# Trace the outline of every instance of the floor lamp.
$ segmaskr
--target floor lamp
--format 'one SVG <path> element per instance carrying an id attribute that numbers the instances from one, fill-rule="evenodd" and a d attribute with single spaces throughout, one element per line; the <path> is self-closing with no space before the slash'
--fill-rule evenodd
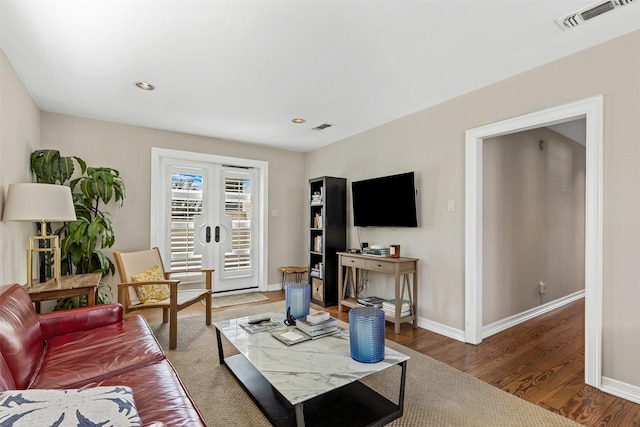
<path id="1" fill-rule="evenodd" d="M 70 188 L 64 185 L 33 183 L 20 183 L 9 185 L 6 197 L 2 221 L 18 221 L 39 222 L 41 226 L 41 236 L 30 236 L 27 254 L 27 287 L 31 288 L 33 281 L 33 253 L 52 252 L 54 257 L 53 267 L 54 271 L 53 277 L 59 287 L 60 285 L 61 267 L 59 241 L 58 235 L 47 235 L 47 223 L 72 221 L 76 220 L 74 205 Z M 49 245 L 45 244 L 43 248 L 38 247 L 38 241 L 49 241 Z"/>

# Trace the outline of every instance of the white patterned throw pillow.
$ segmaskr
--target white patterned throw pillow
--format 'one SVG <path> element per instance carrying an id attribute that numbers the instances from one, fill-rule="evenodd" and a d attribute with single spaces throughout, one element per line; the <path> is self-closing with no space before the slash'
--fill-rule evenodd
<path id="1" fill-rule="evenodd" d="M 53 390 L 43 389 L 15 390 L 0 392 L 0 426 L 14 427 L 53 426 L 142 426 L 133 397 L 132 391 L 129 387 L 119 386 L 117 387 L 99 387 L 74 390 Z"/>

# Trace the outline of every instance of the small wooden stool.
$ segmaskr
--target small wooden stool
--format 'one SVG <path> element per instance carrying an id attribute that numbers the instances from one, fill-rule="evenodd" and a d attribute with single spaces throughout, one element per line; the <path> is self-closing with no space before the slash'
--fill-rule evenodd
<path id="1" fill-rule="evenodd" d="M 287 267 L 280 267 L 279 270 L 282 274 L 282 285 L 281 290 L 285 289 L 286 276 L 290 274 L 296 274 L 296 282 L 300 282 L 303 274 L 308 274 L 308 267 L 295 267 L 289 266 Z"/>

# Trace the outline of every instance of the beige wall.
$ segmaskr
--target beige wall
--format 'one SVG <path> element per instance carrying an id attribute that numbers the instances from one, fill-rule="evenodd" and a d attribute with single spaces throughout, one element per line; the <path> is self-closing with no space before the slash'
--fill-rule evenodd
<path id="1" fill-rule="evenodd" d="M 634 360 L 640 351 L 640 312 L 637 308 L 640 297 L 640 229 L 638 225 L 640 168 L 640 83 L 632 77 L 640 73 L 640 31 L 620 38 L 489 86 L 362 133 L 308 154 L 306 158 L 306 177 L 322 175 L 342 176 L 352 180 L 411 170 L 416 171 L 420 202 L 419 229 L 410 230 L 362 229 L 361 238 L 370 242 L 401 243 L 403 255 L 421 258 L 419 317 L 460 330 L 464 329 L 464 135 L 466 130 L 595 95 L 604 95 L 604 298 L 603 375 L 640 387 L 640 373 Z M 348 238 L 351 246 L 357 245 L 357 231 L 350 226 Z M 447 200 L 456 200 L 456 212 L 447 212 Z M 385 102 L 372 98 L 371 102 Z"/>
<path id="2" fill-rule="evenodd" d="M 483 140 L 483 324 L 488 325 L 584 289 L 585 166 L 586 147 L 546 127 Z M 547 293 L 542 296 L 539 292 L 539 281 L 547 284 Z M 540 141 L 544 141 L 548 145 L 541 151 Z"/>
<path id="3" fill-rule="evenodd" d="M 150 239 L 149 219 L 150 213 L 151 147 L 155 147 L 267 161 L 269 165 L 268 211 L 279 210 L 278 217 L 269 216 L 268 236 L 269 258 L 268 264 L 269 284 L 280 283 L 280 278 L 277 267 L 287 265 L 302 265 L 306 262 L 302 247 L 302 208 L 306 191 L 303 168 L 303 154 L 299 153 L 225 141 L 215 139 L 106 122 L 43 112 L 41 116 L 41 147 L 59 149 L 64 156 L 79 156 L 91 166 L 105 166 L 117 169 L 125 181 L 127 190 L 127 198 L 123 208 L 111 207 L 116 233 L 116 243 L 112 249 L 126 251 L 148 247 Z M 114 277 L 108 283 L 116 282 Z"/>
<path id="4" fill-rule="evenodd" d="M 17 75 L 2 50 L 0 48 L 0 213 L 3 208 L 7 189 L 10 183 L 31 182 L 29 163 L 29 155 L 33 150 L 38 148 L 40 133 L 39 110 Z M 0 284 L 9 283 L 26 283 L 26 250 L 29 236 L 36 233 L 33 225 L 29 223 L 7 222 L 0 222 Z"/>

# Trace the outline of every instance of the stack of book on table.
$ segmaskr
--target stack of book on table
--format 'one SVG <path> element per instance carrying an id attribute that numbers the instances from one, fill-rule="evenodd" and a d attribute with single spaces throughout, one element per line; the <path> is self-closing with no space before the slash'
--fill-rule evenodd
<path id="1" fill-rule="evenodd" d="M 388 247 L 373 247 L 369 248 L 363 248 L 362 251 L 363 254 L 368 255 L 383 257 L 389 257 L 390 255 L 390 248 Z"/>
<path id="2" fill-rule="evenodd" d="M 306 318 L 296 320 L 296 328 L 308 335 L 313 339 L 334 334 L 340 331 L 337 325 L 337 319 L 327 316 L 326 319 L 317 322 L 310 316 Z"/>
<path id="3" fill-rule="evenodd" d="M 329 312 L 316 312 L 304 318 L 296 319 L 296 327 L 284 329 L 272 332 L 273 336 L 287 345 L 291 345 L 303 342 L 309 340 L 313 340 L 340 333 L 343 330 L 337 326 L 337 319 L 330 317 Z"/>
<path id="4" fill-rule="evenodd" d="M 357 300 L 358 303 L 365 306 L 372 306 L 378 308 L 382 308 L 382 304 L 386 301 L 382 298 L 376 296 L 372 296 L 370 297 L 359 297 Z"/>
<path id="5" fill-rule="evenodd" d="M 393 317 L 395 316 L 395 299 L 390 300 L 383 301 L 382 308 L 385 313 L 385 315 Z M 411 314 L 411 308 L 408 300 L 403 300 L 402 303 L 400 316 L 402 317 L 407 316 Z"/>

